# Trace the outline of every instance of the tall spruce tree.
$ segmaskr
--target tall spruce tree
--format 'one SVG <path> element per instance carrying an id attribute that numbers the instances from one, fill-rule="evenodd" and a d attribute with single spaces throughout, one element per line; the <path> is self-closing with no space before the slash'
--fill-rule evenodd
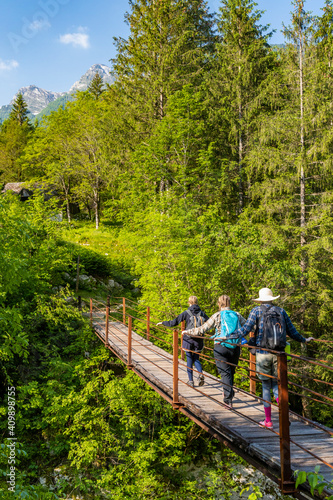
<path id="1" fill-rule="evenodd" d="M 221 163 L 221 184 L 225 191 L 225 210 L 237 215 L 244 209 L 247 190 L 246 175 L 248 150 L 252 135 L 257 127 L 257 118 L 263 99 L 259 102 L 259 97 L 263 83 L 267 80 L 274 65 L 274 55 L 267 44 L 271 34 L 267 32 L 268 27 L 259 25 L 262 13 L 254 8 L 258 5 L 250 0 L 223 0 L 218 21 L 218 27 L 221 40 L 217 47 L 214 70 L 211 74 L 210 85 L 212 97 L 211 105 L 216 125 L 216 143 L 218 147 L 216 151 Z"/>
<path id="2" fill-rule="evenodd" d="M 311 17 L 303 10 L 303 0 L 295 0 L 295 10 L 292 14 L 292 25 L 284 30 L 288 41 L 285 48 L 276 51 L 279 63 L 265 90 L 267 106 L 259 117 L 260 128 L 257 137 L 257 143 L 251 146 L 250 174 L 253 180 L 252 190 L 253 206 L 258 208 L 259 221 L 277 221 L 300 235 L 301 246 L 304 246 L 306 229 L 305 196 L 305 177 L 308 173 L 308 155 L 313 139 L 313 134 L 311 128 L 313 80 L 313 44 L 311 44 Z"/>
<path id="3" fill-rule="evenodd" d="M 105 86 L 102 78 L 98 72 L 96 72 L 87 90 L 94 96 L 96 100 L 100 97 L 105 90 Z"/>
<path id="4" fill-rule="evenodd" d="M 15 99 L 10 113 L 9 119 L 17 121 L 18 124 L 22 126 L 23 124 L 24 123 L 29 121 L 28 116 L 28 106 L 21 93 L 19 93 Z"/>
<path id="5" fill-rule="evenodd" d="M 120 88 L 125 107 L 130 111 L 132 127 L 139 133 L 139 139 L 149 133 L 155 121 L 163 118 L 166 113 L 168 98 L 177 90 L 181 89 L 184 84 L 200 84 L 203 71 L 208 70 L 208 65 L 214 46 L 213 17 L 208 11 L 207 4 L 201 0 L 164 0 L 160 1 L 152 0 L 136 0 L 130 2 L 131 12 L 126 14 L 126 20 L 131 30 L 130 35 L 127 40 L 120 38 L 115 40 L 118 51 L 117 55 L 113 60 L 113 70 L 116 80 L 116 86 Z"/>
<path id="6" fill-rule="evenodd" d="M 304 9 L 304 0 L 296 0 L 293 4 L 295 9 L 292 15 L 292 26 L 284 28 L 284 33 L 286 37 L 291 43 L 290 49 L 292 50 L 296 73 L 298 80 L 298 84 L 295 95 L 298 99 L 298 113 L 299 123 L 297 136 L 299 139 L 299 143 L 296 162 L 298 167 L 300 199 L 300 244 L 302 250 L 306 243 L 306 177 L 308 158 L 307 152 L 311 142 L 310 137 L 311 133 L 310 129 L 306 125 L 307 116 L 305 116 L 306 98 L 305 94 L 310 89 L 311 87 L 311 70 L 306 74 L 305 59 L 311 59 L 312 48 L 310 41 L 312 30 L 312 20 L 310 16 Z M 301 287 L 305 286 L 306 261 L 305 252 L 302 252 L 300 261 L 301 273 Z M 313 67 L 310 61 L 307 67 Z M 311 103 L 308 107 L 311 114 Z M 308 139 L 306 136 L 308 131 Z"/>

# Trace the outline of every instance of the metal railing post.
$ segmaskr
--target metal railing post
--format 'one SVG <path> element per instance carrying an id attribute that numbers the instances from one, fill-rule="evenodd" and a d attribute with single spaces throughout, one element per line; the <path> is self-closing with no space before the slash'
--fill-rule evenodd
<path id="1" fill-rule="evenodd" d="M 128 353 L 127 368 L 129 368 L 129 369 L 133 366 L 132 363 L 132 318 L 130 315 L 128 318 Z"/>
<path id="2" fill-rule="evenodd" d="M 185 321 L 182 321 L 181 324 L 181 360 L 184 360 L 185 358 L 185 352 L 183 348 L 183 332 L 185 329 Z"/>
<path id="3" fill-rule="evenodd" d="M 123 324 L 126 325 L 126 304 L 125 300 L 126 301 L 125 297 L 123 297 Z"/>
<path id="4" fill-rule="evenodd" d="M 256 382 L 255 378 L 256 370 L 256 354 L 252 354 L 250 350 L 249 359 L 249 366 L 250 372 L 249 370 L 250 384 L 250 393 L 254 395 L 256 394 Z M 250 332 L 250 338 L 252 338 L 255 336 L 254 332 Z"/>
<path id="5" fill-rule="evenodd" d="M 178 351 L 179 347 L 178 342 L 178 330 L 174 330 L 173 333 L 173 402 L 172 404 L 174 408 L 178 408 L 182 405 L 179 401 L 178 386 Z"/>
<path id="6" fill-rule="evenodd" d="M 280 449 L 281 475 L 281 489 L 284 494 L 289 494 L 295 491 L 295 482 L 293 479 L 293 475 L 291 467 L 290 444 L 289 419 L 288 385 L 287 364 L 287 356 L 285 352 L 278 353 L 278 367 L 279 401 L 279 427 Z"/>
<path id="7" fill-rule="evenodd" d="M 148 305 L 147 310 L 147 339 L 149 342 L 150 338 L 150 308 Z"/>
<path id="8" fill-rule="evenodd" d="M 92 298 L 90 298 L 90 323 L 92 327 L 93 315 L 93 305 Z"/>
<path id="9" fill-rule="evenodd" d="M 105 331 L 105 346 L 108 346 L 108 340 L 109 322 L 110 304 L 110 297 L 108 296 L 107 298 L 106 313 Z"/>

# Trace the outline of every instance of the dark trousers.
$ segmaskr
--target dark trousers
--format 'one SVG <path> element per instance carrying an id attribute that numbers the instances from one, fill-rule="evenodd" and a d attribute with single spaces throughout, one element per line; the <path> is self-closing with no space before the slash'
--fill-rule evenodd
<path id="1" fill-rule="evenodd" d="M 202 366 L 199 360 L 199 353 L 192 352 L 186 351 L 187 365 L 187 370 L 189 381 L 193 381 L 193 364 L 198 372 L 202 373 Z"/>
<path id="2" fill-rule="evenodd" d="M 214 344 L 214 356 L 219 375 L 220 373 L 224 394 L 224 400 L 231 401 L 234 394 L 233 387 L 234 375 L 236 367 L 227 363 L 232 363 L 233 365 L 237 365 L 239 360 L 240 354 L 240 347 L 238 346 L 234 348 L 228 348 L 219 344 Z"/>

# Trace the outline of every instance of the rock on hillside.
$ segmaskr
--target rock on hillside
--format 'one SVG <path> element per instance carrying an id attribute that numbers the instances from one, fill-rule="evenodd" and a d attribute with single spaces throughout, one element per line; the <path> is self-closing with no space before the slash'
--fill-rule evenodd
<path id="1" fill-rule="evenodd" d="M 101 64 L 93 64 L 88 70 L 78 81 L 74 83 L 72 87 L 70 88 L 69 93 L 72 93 L 76 91 L 83 91 L 87 89 L 94 77 L 96 73 L 99 73 L 105 83 L 112 84 L 114 80 L 110 73 L 110 69 L 108 66 Z"/>

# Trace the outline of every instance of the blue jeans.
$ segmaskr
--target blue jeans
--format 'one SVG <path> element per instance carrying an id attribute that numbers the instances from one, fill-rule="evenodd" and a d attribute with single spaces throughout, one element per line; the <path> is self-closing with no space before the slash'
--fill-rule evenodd
<path id="1" fill-rule="evenodd" d="M 197 353 L 186 351 L 187 366 L 187 370 L 189 381 L 193 381 L 193 364 L 198 372 L 202 373 L 202 366 L 199 360 L 199 353 Z"/>
<path id="2" fill-rule="evenodd" d="M 264 376 L 267 374 L 277 378 L 277 356 L 271 353 L 260 353 L 256 352 L 256 371 L 260 373 L 258 373 L 258 378 L 261 379 L 262 385 L 262 398 L 269 402 L 263 402 L 264 407 L 269 407 L 271 399 L 271 390 L 272 388 L 275 399 L 278 398 L 278 383 L 276 378 L 269 378 Z"/>
<path id="3" fill-rule="evenodd" d="M 278 397 L 278 385 L 277 381 L 272 379 L 267 379 L 269 380 L 262 380 L 262 396 L 265 401 L 263 402 L 264 407 L 268 407 L 271 406 L 267 401 L 271 401 L 271 388 L 273 391 L 273 393 L 276 400 Z"/>

